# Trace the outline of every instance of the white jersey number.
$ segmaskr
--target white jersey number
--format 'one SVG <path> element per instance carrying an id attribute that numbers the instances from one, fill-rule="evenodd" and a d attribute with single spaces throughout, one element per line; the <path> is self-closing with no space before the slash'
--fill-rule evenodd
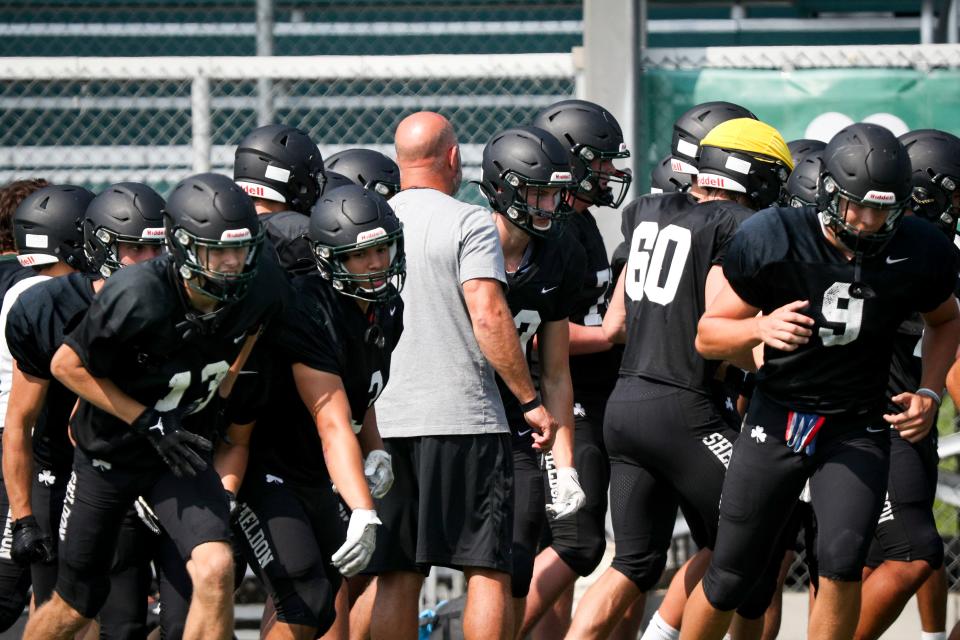
<path id="1" fill-rule="evenodd" d="M 851 283 L 834 282 L 823 294 L 822 313 L 826 321 L 843 325 L 842 333 L 838 333 L 831 327 L 821 327 L 818 331 L 824 346 L 836 346 L 850 343 L 858 337 L 860 330 L 863 311 L 863 300 L 850 295 Z"/>
<path id="2" fill-rule="evenodd" d="M 661 231 L 657 224 L 651 221 L 640 222 L 633 234 L 625 279 L 625 292 L 633 301 L 641 301 L 645 297 L 653 302 L 664 306 L 672 302 L 676 294 L 691 245 L 691 235 L 688 229 L 670 224 Z M 664 264 L 668 249 L 672 243 L 675 248 L 663 279 Z"/>
<path id="3" fill-rule="evenodd" d="M 538 311 L 524 309 L 517 313 L 514 319 L 518 331 L 522 351 L 526 355 L 529 342 L 532 337 L 536 334 L 541 322 L 541 318 Z"/>
<path id="4" fill-rule="evenodd" d="M 190 406 L 187 413 L 191 414 L 200 411 L 209 403 L 229 369 L 229 365 L 224 361 L 207 364 L 201 371 L 201 383 L 207 383 L 206 397 Z M 170 411 L 178 407 L 184 394 L 190 386 L 192 377 L 190 370 L 173 374 L 168 384 L 170 389 L 167 395 L 156 402 L 154 408 L 161 412 Z"/>

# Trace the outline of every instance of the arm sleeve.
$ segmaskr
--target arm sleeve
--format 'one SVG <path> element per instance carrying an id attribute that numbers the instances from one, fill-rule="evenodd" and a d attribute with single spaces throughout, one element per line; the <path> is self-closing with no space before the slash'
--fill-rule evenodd
<path id="1" fill-rule="evenodd" d="M 759 308 L 765 308 L 768 288 L 763 279 L 764 266 L 777 259 L 786 244 L 786 238 L 782 230 L 776 223 L 775 215 L 769 211 L 762 214 L 758 214 L 745 222 L 735 234 L 727 246 L 723 261 L 723 272 L 730 285 L 740 298 L 750 305 Z"/>
<path id="2" fill-rule="evenodd" d="M 64 339 L 64 343 L 74 349 L 86 369 L 93 377 L 111 378 L 121 354 L 125 352 L 124 346 L 134 343 L 149 325 L 148 314 L 143 312 L 148 305 L 149 296 L 136 295 L 136 289 L 128 287 L 130 278 L 120 278 L 122 271 L 107 281 L 83 318 Z"/>
<path id="3" fill-rule="evenodd" d="M 29 375 L 47 380 L 51 379 L 50 364 L 53 355 L 49 348 L 49 339 L 50 328 L 46 326 L 39 326 L 36 320 L 28 317 L 27 310 L 22 295 L 13 305 L 7 317 L 5 332 L 8 347 L 20 370 Z"/>
<path id="4" fill-rule="evenodd" d="M 339 350 L 335 347 L 337 343 L 334 318 L 326 308 L 313 296 L 301 293 L 271 324 L 267 330 L 269 337 L 267 342 L 273 350 L 271 355 L 288 364 L 300 363 L 314 369 L 338 375 L 342 375 L 342 363 Z"/>
<path id="5" fill-rule="evenodd" d="M 957 274 L 960 269 L 960 254 L 950 242 L 940 242 L 943 236 L 936 237 L 936 246 L 939 251 L 929 251 L 927 255 L 934 259 L 930 260 L 929 272 L 935 276 L 924 281 L 926 286 L 918 287 L 918 293 L 917 310 L 924 313 L 934 310 L 959 288 Z M 928 244 L 933 245 L 933 241 Z"/>
<path id="6" fill-rule="evenodd" d="M 715 228 L 714 243 L 711 261 L 711 265 L 723 265 L 726 257 L 728 248 L 736 233 L 737 229 L 737 224 L 734 218 L 730 215 L 721 215 Z"/>
<path id="7" fill-rule="evenodd" d="M 485 278 L 494 279 L 506 284 L 506 277 L 503 255 L 497 230 L 490 213 L 484 209 L 477 207 L 464 216 L 461 225 L 459 255 L 459 276 L 461 284 L 473 279 Z"/>

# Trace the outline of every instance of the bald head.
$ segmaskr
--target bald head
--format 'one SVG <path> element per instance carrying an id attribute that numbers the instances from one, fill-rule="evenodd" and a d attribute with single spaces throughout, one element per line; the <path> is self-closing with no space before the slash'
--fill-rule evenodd
<path id="1" fill-rule="evenodd" d="M 425 111 L 413 114 L 405 118 L 397 127 L 395 141 L 398 163 L 401 167 L 437 163 L 457 142 L 452 125 L 445 117 L 437 113 Z"/>

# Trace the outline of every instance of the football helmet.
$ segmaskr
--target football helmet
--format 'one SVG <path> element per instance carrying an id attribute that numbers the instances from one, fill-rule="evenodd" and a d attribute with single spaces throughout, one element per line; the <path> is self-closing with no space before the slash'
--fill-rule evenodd
<path id="1" fill-rule="evenodd" d="M 334 171 L 345 176 L 353 182 L 358 185 L 372 190 L 388 200 L 400 190 L 400 173 L 398 165 L 391 159 L 385 155 L 374 150 L 358 148 L 341 151 L 328 157 L 326 161 L 326 171 Z"/>
<path id="2" fill-rule="evenodd" d="M 534 119 L 532 124 L 550 133 L 569 149 L 571 154 L 583 165 L 584 178 L 578 198 L 592 204 L 617 208 L 623 201 L 633 179 L 628 169 L 616 169 L 612 161 L 631 157 L 620 126 L 612 114 L 600 105 L 588 101 L 572 99 L 558 102 L 541 111 Z M 593 168 L 594 161 L 598 161 L 599 167 Z"/>
<path id="3" fill-rule="evenodd" d="M 252 197 L 285 203 L 293 210 L 307 215 L 312 205 L 323 192 L 325 183 L 324 164 L 319 150 L 314 142 L 302 130 L 279 124 L 272 124 L 255 129 L 241 140 L 235 153 L 234 179 L 238 185 Z"/>
<path id="4" fill-rule="evenodd" d="M 210 173 L 205 173 L 188 177 L 175 186 L 166 203 L 163 212 L 166 243 L 181 276 L 190 288 L 210 298 L 228 304 L 241 300 L 256 274 L 259 254 L 265 237 L 252 200 L 243 190 L 226 176 Z M 217 268 L 215 257 L 228 250 L 242 251 L 242 268 L 238 271 L 224 271 Z"/>
<path id="5" fill-rule="evenodd" d="M 816 204 L 817 200 L 818 179 L 821 172 L 822 150 L 813 150 L 800 157 L 786 183 L 781 202 L 784 206 L 793 207 L 811 206 Z"/>
<path id="6" fill-rule="evenodd" d="M 908 205 L 912 189 L 910 158 L 902 143 L 885 127 L 867 123 L 856 123 L 844 128 L 834 136 L 824 149 L 820 176 L 818 183 L 817 206 L 823 224 L 833 231 L 839 241 L 854 253 L 867 256 L 879 253 L 891 239 L 899 226 L 904 208 Z M 846 211 L 840 204 L 840 197 L 860 205 L 887 210 L 887 217 L 882 227 L 874 233 L 862 233 L 845 221 Z"/>
<path id="7" fill-rule="evenodd" d="M 406 274 L 402 227 L 401 223 L 385 199 L 374 192 L 358 185 L 351 184 L 328 191 L 315 204 L 310 214 L 309 234 L 317 267 L 323 277 L 331 282 L 334 289 L 345 295 L 366 300 L 388 300 L 398 295 L 402 289 Z M 389 263 L 384 271 L 353 273 L 344 264 L 351 254 L 372 247 L 386 247 L 389 251 Z"/>
<path id="8" fill-rule="evenodd" d="M 691 187 L 691 175 L 684 173 L 679 173 L 673 170 L 672 165 L 672 156 L 668 155 L 661 160 L 655 167 L 651 173 L 651 193 L 656 194 L 680 192 L 685 192 Z"/>
<path id="9" fill-rule="evenodd" d="M 934 223 L 952 239 L 957 232 L 957 222 L 960 212 L 954 204 L 954 198 L 960 188 L 960 138 L 944 131 L 932 129 L 925 129 L 908 132 L 898 138 L 907 150 L 912 166 L 912 182 L 913 188 L 908 206 L 915 214 Z"/>
<path id="10" fill-rule="evenodd" d="M 793 165 L 786 143 L 778 131 L 770 125 L 752 118 L 738 118 L 722 122 L 712 129 L 701 141 L 698 163 L 697 183 L 700 187 L 717 188 L 745 194 L 755 210 L 763 209 L 778 201 Z"/>
<path id="11" fill-rule="evenodd" d="M 95 196 L 92 192 L 82 187 L 73 185 L 50 185 L 33 192 L 22 201 L 13 214 L 14 239 L 20 264 L 24 266 L 41 266 L 55 263 L 61 260 L 77 271 L 86 271 L 88 267 L 85 257 L 82 223 L 87 208 Z"/>
<path id="12" fill-rule="evenodd" d="M 698 174 L 697 161 L 700 142 L 713 128 L 724 121 L 742 118 L 756 119 L 755 115 L 744 107 L 726 101 L 713 101 L 696 105 L 678 118 L 674 124 L 671 151 L 673 159 L 672 167 L 675 172 L 694 175 Z"/>
<path id="13" fill-rule="evenodd" d="M 163 216 L 164 200 L 149 186 L 139 183 L 128 182 L 112 185 L 94 198 L 87 208 L 83 223 L 84 248 L 90 271 L 98 273 L 106 278 L 122 267 L 119 256 L 118 243 L 162 246 L 164 242 Z"/>
<path id="14" fill-rule="evenodd" d="M 810 139 L 797 139 L 787 143 L 793 162 L 795 169 L 799 164 L 800 158 L 814 151 L 821 151 L 825 148 L 826 143 L 820 140 Z"/>
<path id="15" fill-rule="evenodd" d="M 484 148 L 482 160 L 482 175 L 479 186 L 493 210 L 505 216 L 512 223 L 531 235 L 542 237 L 548 234 L 554 222 L 561 223 L 574 211 L 570 203 L 577 193 L 578 182 L 571 169 L 569 151 L 551 133 L 536 127 L 517 127 L 496 134 Z M 546 226 L 534 226 L 534 217 L 547 221 Z M 549 202 L 548 206 L 539 205 L 545 197 Z M 538 204 L 529 204 L 530 200 Z"/>

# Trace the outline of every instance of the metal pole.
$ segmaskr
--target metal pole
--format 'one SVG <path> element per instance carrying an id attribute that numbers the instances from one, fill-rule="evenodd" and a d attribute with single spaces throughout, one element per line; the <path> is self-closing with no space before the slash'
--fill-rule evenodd
<path id="1" fill-rule="evenodd" d="M 211 107 L 209 78 L 202 76 L 196 76 L 191 83 L 191 129 L 193 160 L 193 173 L 209 172 L 211 168 Z"/>
<path id="2" fill-rule="evenodd" d="M 274 14 L 273 0 L 257 0 L 256 7 L 256 56 L 272 56 L 274 51 Z M 273 103 L 272 78 L 260 78 L 257 82 L 257 118 L 259 126 L 270 124 L 274 122 L 274 108 Z"/>
<path id="3" fill-rule="evenodd" d="M 933 0 L 922 0 L 921 15 L 920 34 L 921 44 L 932 44 L 934 41 L 934 31 L 935 25 Z"/>
<path id="4" fill-rule="evenodd" d="M 960 19 L 960 1 L 956 0 L 951 0 L 948 5 L 947 12 L 946 43 L 957 44 L 960 39 L 960 25 L 957 24 Z"/>

